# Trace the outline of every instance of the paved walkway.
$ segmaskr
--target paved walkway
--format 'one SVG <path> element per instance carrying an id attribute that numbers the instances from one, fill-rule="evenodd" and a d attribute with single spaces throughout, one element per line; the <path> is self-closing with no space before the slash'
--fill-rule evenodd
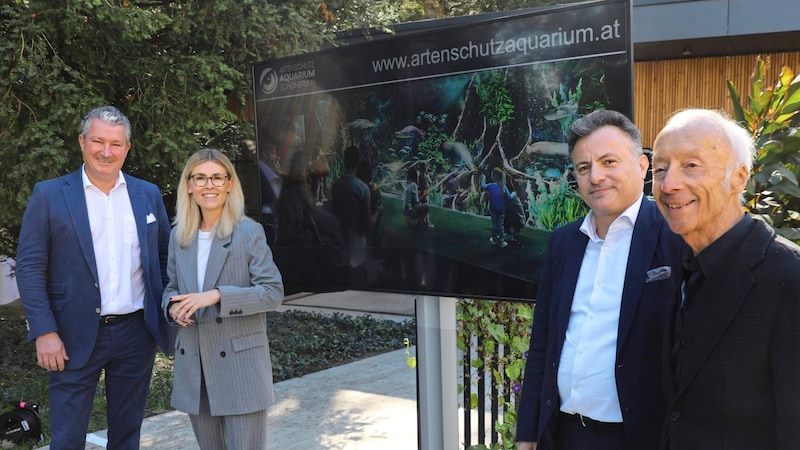
<path id="1" fill-rule="evenodd" d="M 405 349 L 391 352 L 275 384 L 276 404 L 269 410 L 268 429 L 269 449 L 291 450 L 338 449 L 357 450 L 404 450 L 417 449 L 416 372 L 406 364 Z M 348 291 L 313 295 L 298 294 L 287 298 L 283 307 L 317 311 L 322 313 L 369 314 L 375 317 L 402 320 L 414 317 L 414 296 Z M 163 450 L 194 450 L 198 448 L 187 416 L 177 410 L 145 419 L 142 431 L 141 448 Z M 87 436 L 86 450 L 96 450 L 105 448 L 106 429 Z"/>

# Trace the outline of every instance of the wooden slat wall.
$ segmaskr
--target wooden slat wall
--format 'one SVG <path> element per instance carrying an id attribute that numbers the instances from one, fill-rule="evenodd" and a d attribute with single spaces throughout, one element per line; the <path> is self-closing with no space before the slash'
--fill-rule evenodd
<path id="1" fill-rule="evenodd" d="M 732 109 L 725 79 L 731 78 L 743 98 L 749 90 L 749 78 L 755 65 L 756 55 L 742 55 L 740 56 L 635 62 L 634 67 L 634 108 L 635 122 L 642 132 L 642 142 L 644 147 L 652 147 L 653 141 L 670 114 L 679 109 L 694 107 L 717 109 L 722 109 L 730 113 Z M 765 54 L 761 57 L 769 61 L 765 79 L 768 87 L 774 85 L 783 66 L 787 66 L 796 72 L 800 72 L 800 52 Z"/>

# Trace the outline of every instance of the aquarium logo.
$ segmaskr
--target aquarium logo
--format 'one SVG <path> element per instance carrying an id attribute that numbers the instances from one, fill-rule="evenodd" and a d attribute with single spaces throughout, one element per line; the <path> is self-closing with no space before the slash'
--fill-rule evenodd
<path id="1" fill-rule="evenodd" d="M 267 68 L 262 71 L 259 79 L 259 83 L 261 90 L 265 95 L 269 95 L 275 92 L 278 86 L 278 74 L 271 68 Z"/>

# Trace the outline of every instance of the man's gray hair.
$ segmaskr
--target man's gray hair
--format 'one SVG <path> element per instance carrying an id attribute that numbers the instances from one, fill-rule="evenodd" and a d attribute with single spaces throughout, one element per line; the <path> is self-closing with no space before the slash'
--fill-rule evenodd
<path id="1" fill-rule="evenodd" d="M 92 120 L 97 119 L 112 125 L 124 125 L 126 132 L 126 142 L 129 143 L 131 135 L 131 125 L 129 119 L 121 112 L 116 108 L 112 106 L 102 106 L 91 110 L 84 118 L 81 124 L 81 134 L 85 137 L 91 125 Z"/>
<path id="2" fill-rule="evenodd" d="M 568 138 L 568 150 L 571 155 L 575 145 L 579 139 L 587 136 L 599 129 L 606 126 L 613 126 L 619 129 L 625 133 L 630 137 L 632 146 L 632 152 L 636 155 L 642 155 L 643 151 L 641 141 L 641 133 L 631 120 L 623 114 L 616 111 L 608 110 L 596 110 L 572 123 L 569 129 Z"/>

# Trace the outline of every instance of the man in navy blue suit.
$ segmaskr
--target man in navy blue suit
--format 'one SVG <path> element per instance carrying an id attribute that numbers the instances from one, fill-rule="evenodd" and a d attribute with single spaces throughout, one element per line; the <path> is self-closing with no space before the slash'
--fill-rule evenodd
<path id="1" fill-rule="evenodd" d="M 642 149 L 640 132 L 628 118 L 618 112 L 597 110 L 573 123 L 570 129 L 568 145 L 580 194 L 591 210 L 585 218 L 554 230 L 550 238 L 538 290 L 529 352 L 525 370 L 517 422 L 518 450 L 657 450 L 666 406 L 662 388 L 661 348 L 665 322 L 671 301 L 680 288 L 681 258 L 686 249 L 680 237 L 670 231 L 654 203 L 642 195 L 649 162 Z"/>
<path id="2" fill-rule="evenodd" d="M 170 330 L 160 306 L 162 292 L 166 282 L 166 263 L 170 226 L 160 191 L 155 185 L 120 172 L 130 148 L 130 121 L 116 108 L 105 106 L 93 110 L 84 118 L 78 138 L 84 163 L 77 172 L 36 184 L 24 215 L 17 254 L 16 275 L 23 307 L 29 324 L 28 340 L 35 340 L 38 364 L 49 372 L 49 395 L 51 450 L 84 449 L 90 413 L 101 371 L 105 371 L 109 449 L 138 449 L 142 422 L 157 345 L 169 353 Z"/>

